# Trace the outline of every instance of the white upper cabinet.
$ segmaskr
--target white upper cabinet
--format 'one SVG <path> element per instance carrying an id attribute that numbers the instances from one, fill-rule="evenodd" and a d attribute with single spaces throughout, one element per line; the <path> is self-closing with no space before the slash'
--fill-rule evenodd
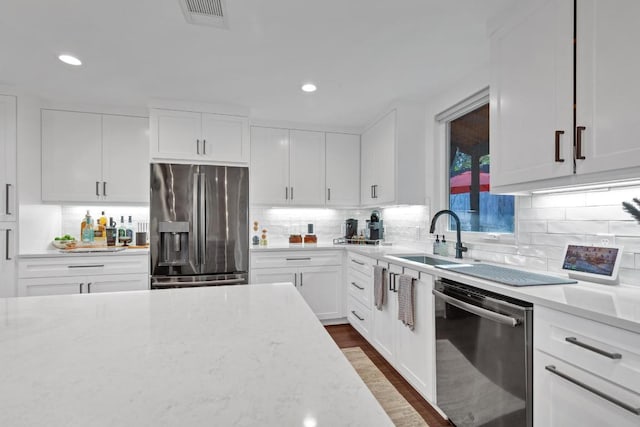
<path id="1" fill-rule="evenodd" d="M 17 142 L 16 135 L 17 118 L 16 113 L 16 98 L 13 96 L 8 96 L 0 95 L 0 221 L 16 221 L 17 217 L 16 176 L 17 172 L 16 167 L 17 158 L 16 153 Z"/>
<path id="2" fill-rule="evenodd" d="M 246 117 L 198 112 L 194 112 L 160 109 L 151 109 L 151 156 L 153 161 L 166 162 L 174 161 L 219 164 L 232 164 L 246 165 L 249 161 L 249 134 L 248 121 Z"/>
<path id="3" fill-rule="evenodd" d="M 569 175 L 573 174 L 573 110 L 572 106 L 573 88 L 572 29 L 573 2 L 550 0 L 542 3 L 539 8 L 515 20 L 495 33 L 491 39 L 490 133 L 491 187 L 495 191 L 499 186 Z"/>
<path id="4" fill-rule="evenodd" d="M 348 207 L 358 206 L 360 202 L 360 135 L 333 133 L 325 133 L 326 151 L 326 205 L 333 207 L 347 206 Z"/>
<path id="5" fill-rule="evenodd" d="M 399 105 L 371 126 L 363 133 L 361 143 L 361 205 L 366 206 L 375 206 L 399 204 L 426 204 L 425 183 L 426 112 L 424 108 L 414 105 Z"/>
<path id="6" fill-rule="evenodd" d="M 289 131 L 284 129 L 257 127 L 251 127 L 251 136 L 250 196 L 251 204 L 271 204 L 282 205 L 288 203 L 289 199 Z"/>
<path id="7" fill-rule="evenodd" d="M 102 194 L 106 200 L 117 202 L 136 201 L 141 202 L 149 200 L 149 183 L 148 160 L 149 155 L 148 142 L 148 118 L 138 117 L 103 115 L 102 120 L 103 135 L 102 142 L 102 173 L 103 177 Z"/>
<path id="8" fill-rule="evenodd" d="M 326 173 L 325 150 L 325 132 L 260 127 L 254 126 L 251 130 L 251 204 L 257 205 L 290 206 L 325 206 L 327 194 L 325 181 Z"/>
<path id="9" fill-rule="evenodd" d="M 325 137 L 323 132 L 290 130 L 289 134 L 290 142 L 290 159 L 289 163 L 290 173 L 290 189 L 289 200 L 292 205 L 315 206 L 323 205 L 325 201 Z"/>
<path id="10" fill-rule="evenodd" d="M 640 71 L 640 61 L 633 54 L 640 32 L 633 20 L 640 12 L 640 3 L 633 0 L 594 1 L 588 0 L 578 2 L 576 11 L 572 0 L 540 0 L 525 5 L 491 36 L 491 187 L 494 192 L 516 192 L 637 177 L 640 170 L 640 140 L 634 130 L 636 121 L 635 104 L 640 94 L 640 87 L 633 82 Z M 574 15 L 576 33 L 574 70 Z M 575 124 L 573 117 L 575 83 Z"/>
<path id="11" fill-rule="evenodd" d="M 42 201 L 83 202 L 105 201 L 124 202 L 148 202 L 148 148 L 147 131 L 148 119 L 141 117 L 117 116 L 90 113 L 49 110 L 42 110 Z"/>
<path id="12" fill-rule="evenodd" d="M 637 103 L 640 98 L 640 86 L 636 83 L 640 72 L 640 58 L 635 54 L 640 36 L 640 28 L 636 22 L 640 12 L 640 2 L 636 0 L 609 0 L 605 1 L 579 0 L 577 8 L 577 55 L 576 74 L 577 96 L 576 124 L 580 130 L 582 159 L 576 159 L 576 174 L 615 171 L 636 167 L 636 172 L 630 171 L 626 176 L 637 177 L 637 170 L 640 165 L 640 134 L 636 129 L 638 122 Z"/>

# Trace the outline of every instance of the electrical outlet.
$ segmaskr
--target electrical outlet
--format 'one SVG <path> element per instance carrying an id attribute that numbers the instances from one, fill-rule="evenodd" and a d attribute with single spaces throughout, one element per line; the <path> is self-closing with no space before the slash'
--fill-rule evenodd
<path id="1" fill-rule="evenodd" d="M 605 246 L 615 245 L 615 236 L 614 234 L 604 233 L 598 233 L 596 237 L 600 239 L 600 245 Z"/>

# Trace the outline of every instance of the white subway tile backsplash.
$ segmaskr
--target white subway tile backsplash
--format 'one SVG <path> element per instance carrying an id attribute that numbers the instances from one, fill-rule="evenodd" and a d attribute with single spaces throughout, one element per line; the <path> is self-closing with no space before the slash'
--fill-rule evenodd
<path id="1" fill-rule="evenodd" d="M 640 198 L 640 188 L 636 187 L 630 187 L 626 188 L 613 189 L 606 191 L 594 191 L 586 193 L 586 205 L 590 206 L 613 205 L 621 206 L 622 201 L 626 201 L 631 202 L 633 198 Z"/>
<path id="2" fill-rule="evenodd" d="M 635 221 L 611 221 L 609 230 L 611 234 L 618 236 L 640 236 L 640 224 Z"/>
<path id="3" fill-rule="evenodd" d="M 620 267 L 625 268 L 634 269 L 636 264 L 635 261 L 636 254 L 625 252 L 622 256 Z"/>
<path id="4" fill-rule="evenodd" d="M 640 286 L 640 270 L 635 269 L 619 268 L 619 282 L 631 285 Z"/>
<path id="5" fill-rule="evenodd" d="M 618 220 L 623 221 L 631 218 L 627 213 L 622 210 L 621 206 L 589 206 L 587 207 L 566 208 L 566 220 L 574 221 L 583 220 L 609 220 L 607 221 Z"/>
<path id="6" fill-rule="evenodd" d="M 586 206 L 586 198 L 585 193 L 560 193 L 558 194 L 541 194 L 532 196 L 532 207 L 536 208 L 559 207 L 569 207 Z"/>
<path id="7" fill-rule="evenodd" d="M 542 258 L 556 258 L 560 259 L 562 256 L 564 251 L 564 247 L 553 246 L 543 245 L 524 245 L 518 247 L 517 255 L 522 255 L 535 257 Z"/>
<path id="8" fill-rule="evenodd" d="M 548 225 L 547 221 L 539 220 L 519 220 L 518 223 L 518 231 L 532 233 L 543 233 L 547 232 Z"/>
<path id="9" fill-rule="evenodd" d="M 559 208 L 526 208 L 518 210 L 518 220 L 565 220 L 565 213 L 569 209 Z"/>
<path id="10" fill-rule="evenodd" d="M 586 234 L 609 233 L 609 223 L 606 221 L 550 221 L 548 225 L 548 232 L 554 234 Z"/>
<path id="11" fill-rule="evenodd" d="M 575 243 L 584 243 L 586 239 L 584 235 L 574 234 L 563 235 L 559 234 L 533 234 L 531 237 L 531 244 L 564 247 L 568 242 Z"/>

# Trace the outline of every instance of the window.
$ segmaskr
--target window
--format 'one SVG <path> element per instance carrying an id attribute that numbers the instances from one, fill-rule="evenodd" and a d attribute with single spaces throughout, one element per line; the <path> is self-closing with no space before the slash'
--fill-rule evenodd
<path id="1" fill-rule="evenodd" d="M 462 231 L 497 233 L 514 233 L 514 196 L 490 194 L 489 114 L 489 104 L 485 102 L 469 111 L 469 107 L 458 109 L 465 113 L 450 116 L 446 121 L 446 127 L 448 146 L 448 198 L 449 208 L 460 217 Z M 455 222 L 451 218 L 450 223 L 450 229 L 455 229 Z"/>

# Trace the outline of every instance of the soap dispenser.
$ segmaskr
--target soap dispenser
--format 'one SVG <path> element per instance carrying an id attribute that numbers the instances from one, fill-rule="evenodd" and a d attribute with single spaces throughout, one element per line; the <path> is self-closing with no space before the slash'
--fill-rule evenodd
<path id="1" fill-rule="evenodd" d="M 433 254 L 438 255 L 440 250 L 440 243 L 439 236 L 440 235 L 436 234 L 436 238 L 434 242 L 433 243 Z"/>

